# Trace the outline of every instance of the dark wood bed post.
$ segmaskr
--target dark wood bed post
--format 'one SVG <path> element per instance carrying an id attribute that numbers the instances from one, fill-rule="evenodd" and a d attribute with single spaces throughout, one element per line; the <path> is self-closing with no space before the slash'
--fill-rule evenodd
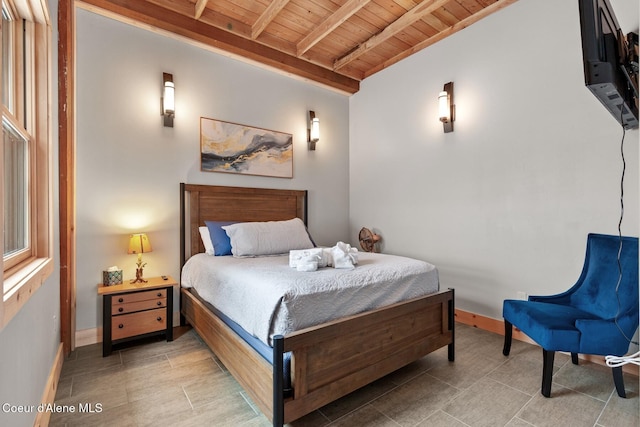
<path id="1" fill-rule="evenodd" d="M 186 250 L 185 243 L 186 245 L 185 229 L 186 225 L 185 210 L 185 184 L 180 182 L 180 247 L 180 273 L 183 267 L 186 260 Z"/>
<path id="2" fill-rule="evenodd" d="M 284 336 L 280 335 L 275 335 L 273 338 L 273 418 L 272 422 L 274 427 L 282 427 L 284 424 L 284 382 L 283 378 L 284 370 L 283 356 L 284 352 Z"/>
<path id="3" fill-rule="evenodd" d="M 185 209 L 185 183 L 180 183 L 180 264 L 180 268 L 179 275 L 180 273 L 179 283 L 181 278 L 182 269 L 186 261 L 186 233 L 185 229 L 186 225 Z M 183 315 L 181 301 L 182 296 L 182 292 L 179 292 L 178 300 L 178 304 L 180 315 L 180 326 L 185 326 L 187 323 L 185 316 Z"/>
<path id="4" fill-rule="evenodd" d="M 451 331 L 452 336 L 452 340 L 448 347 L 448 360 L 452 362 L 455 360 L 455 289 L 449 288 L 452 293 L 452 299 L 448 302 L 449 308 L 448 318 L 449 324 L 449 328 Z"/>

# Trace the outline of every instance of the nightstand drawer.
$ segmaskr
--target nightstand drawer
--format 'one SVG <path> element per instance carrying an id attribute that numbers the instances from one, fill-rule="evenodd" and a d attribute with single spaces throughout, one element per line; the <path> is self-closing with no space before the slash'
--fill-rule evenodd
<path id="1" fill-rule="evenodd" d="M 166 308 L 150 310 L 117 316 L 114 316 L 111 320 L 112 340 L 120 339 L 157 331 L 166 329 L 167 325 L 167 312 Z"/>
<path id="2" fill-rule="evenodd" d="M 130 313 L 157 308 L 161 308 L 166 307 L 166 298 L 156 299 L 125 303 L 120 304 L 120 303 L 113 304 L 112 309 L 112 315 L 118 315 Z"/>
<path id="3" fill-rule="evenodd" d="M 158 289 L 149 291 L 137 292 L 118 295 L 113 297 L 113 304 L 123 304 L 141 301 L 148 300 L 152 300 L 156 299 L 166 298 L 166 289 Z"/>

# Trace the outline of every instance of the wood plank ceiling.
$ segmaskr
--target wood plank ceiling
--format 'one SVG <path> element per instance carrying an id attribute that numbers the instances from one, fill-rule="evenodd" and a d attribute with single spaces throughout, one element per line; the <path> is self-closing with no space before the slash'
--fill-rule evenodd
<path id="1" fill-rule="evenodd" d="M 246 59 L 302 77 L 350 94 L 358 91 L 360 81 L 511 4 L 517 0 L 77 0 L 79 6 L 128 22 L 169 32 Z"/>

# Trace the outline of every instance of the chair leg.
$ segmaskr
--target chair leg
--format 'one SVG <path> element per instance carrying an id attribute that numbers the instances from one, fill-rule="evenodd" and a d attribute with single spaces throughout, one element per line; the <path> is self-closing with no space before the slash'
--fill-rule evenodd
<path id="1" fill-rule="evenodd" d="M 617 366 L 619 367 L 613 367 L 612 370 L 613 374 L 614 382 L 618 396 L 622 398 L 626 398 L 626 394 L 624 384 L 622 366 Z"/>
<path id="2" fill-rule="evenodd" d="M 510 354 L 510 350 L 512 341 L 512 324 L 508 321 L 505 318 L 504 322 L 505 328 L 503 354 L 504 356 L 508 356 Z"/>
<path id="3" fill-rule="evenodd" d="M 577 353 L 571 353 L 572 364 L 577 365 L 579 364 L 578 355 Z"/>
<path id="4" fill-rule="evenodd" d="M 543 370 L 542 381 L 541 394 L 545 397 L 549 398 L 551 389 L 553 370 L 554 358 L 555 352 L 543 349 Z"/>

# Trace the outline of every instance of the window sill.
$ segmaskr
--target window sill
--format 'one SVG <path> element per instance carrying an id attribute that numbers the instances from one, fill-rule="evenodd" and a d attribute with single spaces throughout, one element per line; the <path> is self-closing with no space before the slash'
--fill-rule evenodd
<path id="1" fill-rule="evenodd" d="M 2 304 L 0 311 L 2 315 L 0 319 L 0 330 L 5 326 L 20 309 L 39 288 L 53 271 L 53 267 L 54 263 L 52 258 L 36 258 L 26 264 L 13 272 L 10 276 L 4 278 L 3 283 L 4 292 Z"/>

